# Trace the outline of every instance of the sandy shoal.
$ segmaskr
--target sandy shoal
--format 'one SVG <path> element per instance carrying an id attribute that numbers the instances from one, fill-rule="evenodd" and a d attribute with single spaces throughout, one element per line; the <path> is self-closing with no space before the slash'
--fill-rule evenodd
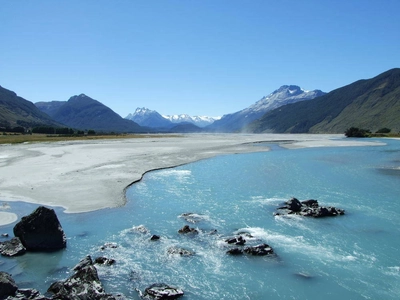
<path id="1" fill-rule="evenodd" d="M 0 201 L 23 201 L 45 205 L 64 207 L 66 212 L 74 213 L 91 211 L 104 208 L 125 205 L 125 188 L 142 177 L 147 171 L 180 165 L 223 154 L 245 153 L 263 151 L 268 151 L 267 147 L 257 146 L 253 143 L 268 142 L 278 142 L 289 148 L 319 146 L 339 146 L 364 145 L 369 142 L 360 142 L 346 141 L 342 135 L 295 135 L 273 134 L 189 134 L 178 136 L 170 136 L 166 135 L 137 138 L 109 140 L 74 141 L 43 143 L 33 143 L 14 145 L 0 145 Z M 11 216 L 12 212 L 0 214 L 0 226 L 6 222 L 15 221 Z"/>

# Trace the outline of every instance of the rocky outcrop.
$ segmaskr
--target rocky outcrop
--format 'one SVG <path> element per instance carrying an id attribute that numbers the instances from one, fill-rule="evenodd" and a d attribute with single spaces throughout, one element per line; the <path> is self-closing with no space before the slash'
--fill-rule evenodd
<path id="1" fill-rule="evenodd" d="M 18 288 L 15 282 L 11 276 L 11 275 L 5 272 L 0 272 L 0 299 L 4 299 L 8 296 L 13 296 L 16 292 L 18 289 Z"/>
<path id="2" fill-rule="evenodd" d="M 40 206 L 28 216 L 22 217 L 21 221 L 16 224 L 13 229 L 14 235 L 20 239 L 25 248 L 29 251 L 52 251 L 61 249 L 66 247 L 66 237 L 60 223 L 54 210 L 41 206 Z"/>
<path id="3" fill-rule="evenodd" d="M 101 300 L 124 299 L 124 296 L 107 294 L 104 289 L 101 283 L 96 269 L 90 256 L 87 256 L 78 263 L 73 269 L 76 273 L 64 281 L 59 281 L 54 283 L 49 287 L 48 292 L 54 293 L 53 299 L 82 299 Z"/>
<path id="4" fill-rule="evenodd" d="M 50 298 L 46 297 L 39 292 L 38 290 L 34 289 L 18 289 L 14 295 L 12 296 L 7 297 L 5 300 L 28 300 L 26 299 L 33 300 L 53 300 Z"/>
<path id="5" fill-rule="evenodd" d="M 184 295 L 184 292 L 180 289 L 176 287 L 173 287 L 163 283 L 155 283 L 157 284 L 153 284 L 145 289 L 144 293 L 140 295 L 142 299 L 150 300 L 159 299 L 176 299 Z"/>
<path id="6" fill-rule="evenodd" d="M 278 208 L 278 212 L 275 213 L 275 215 L 290 214 L 295 214 L 308 217 L 312 217 L 316 218 L 334 216 L 344 215 L 345 210 L 332 207 L 327 207 L 319 206 L 318 201 L 313 199 L 303 201 L 299 201 L 296 197 L 286 201 L 284 206 Z"/>
<path id="7" fill-rule="evenodd" d="M 0 251 L 1 255 L 10 257 L 24 254 L 26 251 L 26 249 L 22 244 L 19 238 L 15 237 L 10 240 L 4 242 L 0 242 Z"/>

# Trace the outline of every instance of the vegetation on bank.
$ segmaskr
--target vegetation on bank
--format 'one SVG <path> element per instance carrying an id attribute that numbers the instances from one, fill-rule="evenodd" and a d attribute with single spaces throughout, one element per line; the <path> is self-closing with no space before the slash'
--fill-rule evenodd
<path id="1" fill-rule="evenodd" d="M 368 129 L 364 129 L 356 127 L 351 127 L 347 129 L 346 129 L 345 133 L 344 133 L 346 137 L 359 137 L 363 138 L 368 137 L 400 137 L 400 132 L 396 133 L 392 133 L 390 129 L 385 127 L 378 130 L 374 133 L 373 133 Z"/>

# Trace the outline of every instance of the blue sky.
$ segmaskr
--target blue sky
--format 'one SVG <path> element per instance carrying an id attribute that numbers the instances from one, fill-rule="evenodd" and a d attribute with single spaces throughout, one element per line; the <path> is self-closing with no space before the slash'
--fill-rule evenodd
<path id="1" fill-rule="evenodd" d="M 146 107 L 164 114 L 181 114 L 217 116 L 242 110 L 285 84 L 296 84 L 307 90 L 320 89 L 327 92 L 358 80 L 370 78 L 392 68 L 400 67 L 400 0 L 282 0 L 278 1 L 258 0 L 245 1 L 229 0 L 166 0 L 152 1 L 120 0 L 18 1 L 0 0 L 0 85 L 33 102 L 58 100 L 65 101 L 74 95 L 84 93 L 108 106 L 123 117 L 140 107 Z"/>

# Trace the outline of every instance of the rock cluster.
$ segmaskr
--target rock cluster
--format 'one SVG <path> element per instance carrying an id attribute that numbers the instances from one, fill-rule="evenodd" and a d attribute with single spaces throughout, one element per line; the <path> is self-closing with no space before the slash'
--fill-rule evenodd
<path id="1" fill-rule="evenodd" d="M 278 212 L 275 213 L 275 215 L 290 214 L 295 214 L 303 216 L 318 218 L 332 216 L 344 215 L 345 211 L 343 209 L 339 209 L 334 207 L 327 207 L 319 206 L 318 201 L 312 199 L 303 201 L 299 201 L 296 197 L 286 201 L 284 206 L 278 208 Z"/>

